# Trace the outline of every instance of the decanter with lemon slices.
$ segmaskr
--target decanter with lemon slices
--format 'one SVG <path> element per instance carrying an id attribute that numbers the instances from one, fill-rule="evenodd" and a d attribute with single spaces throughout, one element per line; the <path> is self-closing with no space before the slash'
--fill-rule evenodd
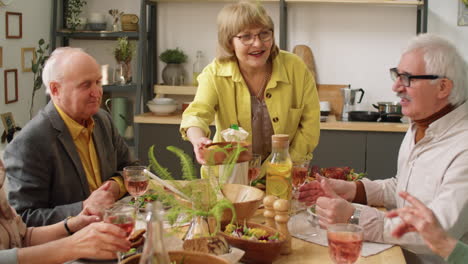
<path id="1" fill-rule="evenodd" d="M 266 162 L 266 195 L 273 195 L 282 199 L 290 200 L 292 192 L 292 162 L 289 153 L 289 136 L 285 134 L 277 134 L 272 136 L 272 152 L 267 161 Z"/>

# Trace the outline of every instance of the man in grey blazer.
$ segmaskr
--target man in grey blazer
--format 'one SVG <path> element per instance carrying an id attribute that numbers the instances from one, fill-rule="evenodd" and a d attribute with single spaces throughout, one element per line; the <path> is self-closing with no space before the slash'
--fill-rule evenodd
<path id="1" fill-rule="evenodd" d="M 22 130 L 6 148 L 4 154 L 4 161 L 9 184 L 8 198 L 11 204 L 22 217 L 27 226 L 49 225 L 78 214 L 84 209 L 91 215 L 99 215 L 127 192 L 119 172 L 126 166 L 136 164 L 126 144 L 112 123 L 111 116 L 100 108 L 103 93 L 100 68 L 95 59 L 80 49 L 74 48 L 59 48 L 54 51 L 45 66 L 43 73 L 43 81 L 51 100 Z"/>

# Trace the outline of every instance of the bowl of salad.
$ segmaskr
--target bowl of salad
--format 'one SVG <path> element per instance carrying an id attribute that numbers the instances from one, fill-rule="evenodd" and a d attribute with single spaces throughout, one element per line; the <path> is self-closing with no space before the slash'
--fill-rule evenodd
<path id="1" fill-rule="evenodd" d="M 229 224 L 223 225 L 220 233 L 227 241 L 232 246 L 241 249 L 246 252 L 240 261 L 244 263 L 272 263 L 280 254 L 281 248 L 285 241 L 285 236 L 275 229 L 259 224 L 251 222 L 240 225 L 233 225 Z"/>

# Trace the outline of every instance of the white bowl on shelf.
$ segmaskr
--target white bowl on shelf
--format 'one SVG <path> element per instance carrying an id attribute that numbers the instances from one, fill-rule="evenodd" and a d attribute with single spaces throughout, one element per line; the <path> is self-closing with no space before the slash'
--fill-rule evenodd
<path id="1" fill-rule="evenodd" d="M 173 103 L 174 104 L 157 104 L 153 102 L 155 101 L 149 101 L 147 104 L 147 105 L 151 112 L 152 112 L 157 115 L 168 115 L 176 111 L 177 109 L 177 104 Z"/>
<path id="2" fill-rule="evenodd" d="M 149 103 L 152 102 L 152 103 L 160 105 L 168 105 L 177 104 L 177 103 L 174 99 L 170 98 L 167 98 L 162 97 L 158 98 L 155 98 L 151 101 L 149 101 Z"/>

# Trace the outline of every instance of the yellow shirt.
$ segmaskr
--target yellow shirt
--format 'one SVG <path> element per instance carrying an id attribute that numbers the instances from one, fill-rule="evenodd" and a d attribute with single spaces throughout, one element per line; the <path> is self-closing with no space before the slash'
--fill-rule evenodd
<path id="1" fill-rule="evenodd" d="M 297 56 L 288 52 L 281 51 L 273 61 L 272 75 L 264 93 L 267 107 L 275 134 L 288 134 L 290 139 L 290 152 L 292 160 L 300 160 L 306 156 L 311 156 L 313 151 L 318 144 L 320 132 L 320 118 L 319 101 L 315 81 L 302 60 Z M 223 141 L 219 131 L 229 128 L 231 124 L 237 124 L 250 133 L 252 128 L 251 123 L 251 110 L 250 93 L 240 72 L 237 62 L 231 61 L 223 63 L 216 60 L 205 68 L 198 78 L 199 86 L 194 100 L 184 112 L 180 128 L 183 138 L 187 140 L 186 131 L 191 126 L 199 127 L 209 136 L 209 124 L 215 121 L 216 127 L 215 142 Z M 251 142 L 252 138 L 251 133 L 246 141 Z"/>
<path id="2" fill-rule="evenodd" d="M 56 105 L 54 104 L 55 107 L 68 128 L 76 147 L 86 175 L 90 191 L 91 193 L 102 185 L 102 180 L 100 170 L 100 166 L 92 135 L 94 127 L 94 121 L 91 117 L 87 122 L 87 128 L 81 125 L 71 118 Z M 121 177 L 113 177 L 111 179 L 117 182 L 120 188 L 120 196 L 122 196 L 126 193 L 126 189 Z"/>

